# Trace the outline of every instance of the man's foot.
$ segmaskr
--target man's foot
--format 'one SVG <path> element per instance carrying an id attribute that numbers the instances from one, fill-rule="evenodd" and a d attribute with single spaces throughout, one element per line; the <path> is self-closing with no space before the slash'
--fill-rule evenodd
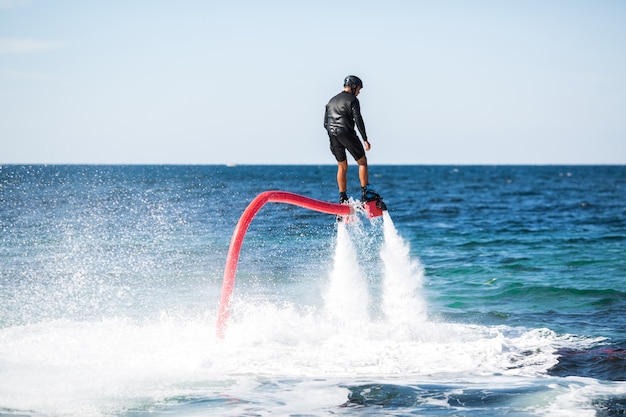
<path id="1" fill-rule="evenodd" d="M 348 204 L 349 202 L 349 197 L 348 197 L 346 192 L 340 192 L 339 200 L 340 204 Z"/>
<path id="2" fill-rule="evenodd" d="M 366 186 L 367 187 L 362 187 L 361 200 L 364 202 L 374 201 L 382 199 L 380 195 L 376 193 L 371 189 L 370 189 Z"/>

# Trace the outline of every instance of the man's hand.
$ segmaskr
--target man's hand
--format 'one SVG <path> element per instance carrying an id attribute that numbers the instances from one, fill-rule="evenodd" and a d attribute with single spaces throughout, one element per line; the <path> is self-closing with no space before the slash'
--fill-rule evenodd
<path id="1" fill-rule="evenodd" d="M 369 151 L 371 149 L 371 145 L 369 141 L 364 141 L 364 147 L 366 151 Z"/>

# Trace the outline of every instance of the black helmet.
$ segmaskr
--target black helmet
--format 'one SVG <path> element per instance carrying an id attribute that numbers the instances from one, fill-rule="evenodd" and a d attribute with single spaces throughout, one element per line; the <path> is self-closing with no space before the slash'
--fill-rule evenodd
<path id="1" fill-rule="evenodd" d="M 354 75 L 348 75 L 344 80 L 344 87 L 352 87 L 352 85 L 363 88 L 363 84 L 360 78 Z"/>

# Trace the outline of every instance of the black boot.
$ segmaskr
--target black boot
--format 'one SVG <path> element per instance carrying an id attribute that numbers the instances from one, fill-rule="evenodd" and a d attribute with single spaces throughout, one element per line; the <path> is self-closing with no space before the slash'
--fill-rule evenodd
<path id="1" fill-rule="evenodd" d="M 380 195 L 376 193 L 371 189 L 367 188 L 370 186 L 364 186 L 366 187 L 362 187 L 361 200 L 364 202 L 374 201 L 381 200 L 381 199 Z"/>

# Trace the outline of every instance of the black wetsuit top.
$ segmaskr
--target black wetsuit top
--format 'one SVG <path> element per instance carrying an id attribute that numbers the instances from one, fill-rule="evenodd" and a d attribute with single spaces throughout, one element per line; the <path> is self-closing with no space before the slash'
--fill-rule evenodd
<path id="1" fill-rule="evenodd" d="M 363 120 L 361 115 L 359 102 L 356 96 L 347 91 L 343 91 L 331 99 L 326 106 L 324 121 L 324 125 L 330 136 L 334 136 L 355 135 L 355 124 L 359 131 L 363 140 L 367 140 L 367 136 Z"/>

